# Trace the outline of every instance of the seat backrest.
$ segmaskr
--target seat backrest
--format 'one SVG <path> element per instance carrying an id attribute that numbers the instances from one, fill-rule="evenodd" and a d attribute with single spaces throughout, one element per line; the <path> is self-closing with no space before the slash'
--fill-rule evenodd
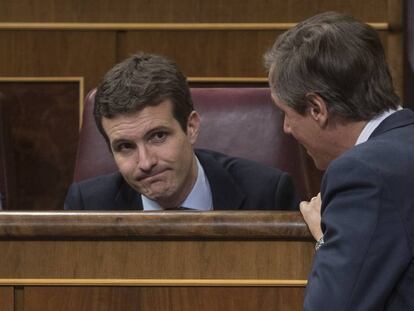
<path id="1" fill-rule="evenodd" d="M 16 190 L 15 185 L 15 170 L 13 158 L 13 149 L 11 143 L 9 123 L 9 116 L 7 112 L 7 105 L 10 104 L 10 100 L 7 97 L 0 93 L 0 209 L 13 209 L 13 205 L 15 198 L 15 194 Z"/>
<path id="2" fill-rule="evenodd" d="M 315 169 L 302 148 L 292 137 L 283 133 L 283 115 L 271 101 L 270 90 L 266 88 L 192 88 L 191 92 L 195 108 L 201 115 L 201 127 L 199 136 L 195 147 L 216 150 L 234 156 L 238 156 L 257 161 L 290 173 L 302 198 L 306 199 L 317 193 L 319 188 L 320 172 Z M 115 171 L 117 169 L 107 145 L 95 126 L 93 115 L 93 109 L 95 89 L 86 96 L 74 177 L 75 181 Z"/>
<path id="3" fill-rule="evenodd" d="M 82 123 L 79 136 L 79 140 L 75 166 L 74 181 L 79 181 L 96 176 L 113 172 L 117 170 L 116 164 L 113 159 L 112 155 L 106 142 L 98 130 L 93 115 L 93 111 L 96 89 L 92 89 L 85 97 L 82 118 Z"/>

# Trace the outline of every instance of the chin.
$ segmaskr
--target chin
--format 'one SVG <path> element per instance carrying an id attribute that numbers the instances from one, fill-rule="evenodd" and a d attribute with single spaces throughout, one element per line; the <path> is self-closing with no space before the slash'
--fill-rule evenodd
<path id="1" fill-rule="evenodd" d="M 322 171 L 326 170 L 329 165 L 330 162 L 326 161 L 318 161 L 314 159 L 314 163 L 317 169 L 318 169 Z"/>
<path id="2" fill-rule="evenodd" d="M 309 153 L 313 161 L 316 168 L 322 171 L 326 170 L 327 166 L 328 168 L 329 163 L 326 161 L 322 159 L 318 159 L 313 156 Z"/>
<path id="3" fill-rule="evenodd" d="M 146 196 L 155 201 L 162 201 L 167 200 L 172 197 L 173 197 L 171 192 L 170 189 L 167 189 L 163 188 L 165 189 L 159 189 L 152 191 L 146 195 Z"/>
<path id="4" fill-rule="evenodd" d="M 315 162 L 315 165 L 317 169 L 322 171 L 326 170 L 327 166 L 328 165 L 324 165 L 316 164 Z"/>

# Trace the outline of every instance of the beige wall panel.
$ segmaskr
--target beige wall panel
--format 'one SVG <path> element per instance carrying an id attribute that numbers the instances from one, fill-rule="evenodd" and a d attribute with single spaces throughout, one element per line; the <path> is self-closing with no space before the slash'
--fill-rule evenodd
<path id="1" fill-rule="evenodd" d="M 215 0 L 205 1 L 183 0 L 154 0 L 150 1 L 144 0 L 70 0 L 26 0 L 12 1 L 0 1 L 0 22 L 119 22 L 123 23 L 142 22 L 284 22 L 299 21 L 307 17 L 324 11 L 333 10 L 352 14 L 363 20 L 373 22 L 382 22 L 387 20 L 387 0 L 279 0 L 275 1 L 261 0 Z"/>
<path id="2" fill-rule="evenodd" d="M 31 77 L 48 76 L 80 76 L 85 77 L 85 85 L 86 91 L 97 84 L 101 77 L 115 62 L 116 44 L 116 36 L 114 32 L 72 31 L 2 31 L 0 34 L 0 76 L 27 76 Z"/>
<path id="3" fill-rule="evenodd" d="M 297 287 L 293 288 L 279 287 L 135 287 L 91 287 L 87 288 L 77 287 L 61 287 L 57 288 L 47 287 L 25 287 L 24 292 L 24 311 L 31 311 L 107 311 L 112 310 L 133 311 L 137 310 L 144 311 L 164 311 L 168 310 L 187 311 L 266 311 L 270 310 L 291 311 L 302 310 L 302 303 L 304 295 L 304 288 Z"/>

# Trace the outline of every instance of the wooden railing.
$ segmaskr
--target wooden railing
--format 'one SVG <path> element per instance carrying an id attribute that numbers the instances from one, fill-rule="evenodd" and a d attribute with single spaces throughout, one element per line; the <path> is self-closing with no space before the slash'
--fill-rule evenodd
<path id="1" fill-rule="evenodd" d="M 164 212 L 61 212 L 0 212 L 0 296 L 5 310 L 92 310 L 108 309 L 113 310 L 129 310 L 127 306 L 139 306 L 139 310 L 171 310 L 171 304 L 178 310 L 301 310 L 304 288 L 314 252 L 312 239 L 299 213 L 295 212 L 262 211 Z"/>

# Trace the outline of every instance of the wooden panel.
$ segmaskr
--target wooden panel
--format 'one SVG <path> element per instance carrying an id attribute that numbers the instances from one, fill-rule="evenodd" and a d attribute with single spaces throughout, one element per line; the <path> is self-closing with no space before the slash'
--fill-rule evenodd
<path id="1" fill-rule="evenodd" d="M 80 81 L 32 82 L 9 82 L 1 81 L 0 86 L 0 92 L 8 98 L 6 110 L 8 119 L 11 126 L 10 131 L 16 176 L 16 198 L 13 198 L 11 209 L 61 209 L 68 186 L 72 178 L 78 136 L 79 116 Z"/>
<path id="2" fill-rule="evenodd" d="M 353 14 L 360 19 L 373 22 L 378 21 L 385 21 L 387 17 L 387 0 L 314 0 L 310 1 L 296 0 L 271 1 L 263 0 L 250 0 L 246 1 L 230 0 L 195 1 L 191 0 L 154 0 L 150 1 L 142 0 L 91 0 L 87 1 L 81 0 L 46 0 L 42 1 L 32 0 L 21 0 L 17 1 L 0 1 L 0 20 L 4 22 L 54 22 L 58 21 L 63 22 L 276 22 L 298 21 L 317 13 L 331 10 L 344 12 Z"/>
<path id="3" fill-rule="evenodd" d="M 312 242 L 260 241 L 117 241 L 0 241 L 0 247 L 2 254 L 0 261 L 0 278 L 135 278 L 140 279 L 157 278 L 185 278 L 194 279 L 201 278 L 284 279 L 306 279 L 314 251 Z"/>
<path id="4" fill-rule="evenodd" d="M 142 51 L 164 55 L 174 60 L 187 76 L 202 77 L 266 77 L 267 74 L 263 66 L 263 55 L 273 44 L 276 39 L 283 31 L 174 31 L 130 31 L 119 34 L 119 61 L 138 51 Z M 389 35 L 385 32 L 379 31 L 380 37 L 391 64 L 391 70 L 397 91 L 401 96 L 403 87 L 402 72 L 402 50 L 400 34 Z M 392 38 L 392 42 L 388 43 L 388 38 Z M 391 48 L 388 50 L 389 43 Z"/>
<path id="5" fill-rule="evenodd" d="M 390 70 L 393 78 L 393 83 L 398 95 L 403 99 L 404 93 L 404 79 L 403 75 L 404 69 L 403 32 L 403 4 L 404 0 L 387 0 L 387 19 L 390 26 L 394 31 L 388 31 L 386 37 L 387 45 L 384 45 L 386 52 Z"/>
<path id="6" fill-rule="evenodd" d="M 77 76 L 86 77 L 85 82 L 85 88 L 88 90 L 96 86 L 104 73 L 116 62 L 116 37 L 114 32 L 95 32 L 87 31 L 83 32 L 61 31 L 2 31 L 0 34 L 0 42 L 4 42 L 0 46 L 0 76 Z"/>
<path id="7" fill-rule="evenodd" d="M 15 193 L 16 189 L 15 178 L 15 169 L 13 153 L 12 154 L 13 147 L 11 142 L 9 120 L 5 110 L 7 104 L 12 104 L 7 102 L 9 99 L 0 93 L 0 209 L 6 209 L 10 206 L 13 206 L 13 201 L 16 197 Z"/>
<path id="8" fill-rule="evenodd" d="M 263 54 L 273 43 L 280 31 L 203 31 L 199 32 L 193 31 L 133 31 L 127 32 L 120 36 L 119 45 L 119 58 L 122 59 L 134 52 L 141 50 L 166 56 L 178 63 L 180 67 L 187 76 L 258 77 L 266 77 L 266 73 L 262 63 L 262 58 Z"/>
<path id="9" fill-rule="evenodd" d="M 0 35 L 0 40 L 11 43 L 0 47 L 0 76 L 86 76 L 85 87 L 86 91 L 96 87 L 103 75 L 117 62 L 140 50 L 167 56 L 177 62 L 186 75 L 202 77 L 267 77 L 262 64 L 262 54 L 270 48 L 281 31 L 140 31 L 120 32 L 117 37 L 115 32 L 48 31 L 46 37 L 43 31 L 2 31 Z M 393 74 L 398 90 L 402 90 L 401 47 L 394 39 L 389 57 L 393 61 Z M 382 40 L 387 51 L 387 33 L 381 32 Z M 118 44 L 116 48 L 116 36 Z M 16 51 L 20 51 L 16 56 Z"/>
<path id="10" fill-rule="evenodd" d="M 13 287 L 9 286 L 0 286 L 0 310 L 3 311 L 14 311 L 14 300 Z"/>
<path id="11" fill-rule="evenodd" d="M 388 58 L 387 56 L 389 66 L 393 80 L 393 83 L 398 95 L 403 99 L 404 89 L 404 78 L 403 76 L 404 72 L 403 67 L 404 69 L 403 61 L 404 63 L 403 54 L 403 49 L 402 42 L 403 34 L 401 33 L 388 34 L 388 41 L 387 50 Z M 413 107 L 412 103 L 409 104 Z"/>
<path id="12" fill-rule="evenodd" d="M 250 311 L 266 311 L 270 310 L 289 311 L 302 310 L 302 303 L 304 295 L 304 288 L 262 287 L 138 287 L 134 288 L 118 287 L 92 287 L 88 288 L 70 287 L 53 288 L 49 287 L 26 287 L 24 295 L 24 311 L 31 311 L 96 311 L 122 310 L 159 311 L 169 310 L 186 311 Z"/>
<path id="13" fill-rule="evenodd" d="M 282 310 L 300 310 L 304 293 L 305 279 L 309 271 L 314 250 L 305 224 L 297 212 L 215 211 L 201 214 L 194 212 L 123 213 L 39 212 L 0 212 L 0 285 L 15 286 L 15 311 L 80 310 Z M 76 233 L 70 236 L 68 229 Z"/>
<path id="14" fill-rule="evenodd" d="M 251 211 L 213 211 L 200 214 L 196 212 L 132 212 L 128 213 L 54 212 L 4 212 L 0 214 L 0 279 L 64 278 L 69 279 L 105 278 L 120 279 L 257 279 L 306 280 L 314 251 L 312 240 L 303 220 L 298 212 Z"/>

